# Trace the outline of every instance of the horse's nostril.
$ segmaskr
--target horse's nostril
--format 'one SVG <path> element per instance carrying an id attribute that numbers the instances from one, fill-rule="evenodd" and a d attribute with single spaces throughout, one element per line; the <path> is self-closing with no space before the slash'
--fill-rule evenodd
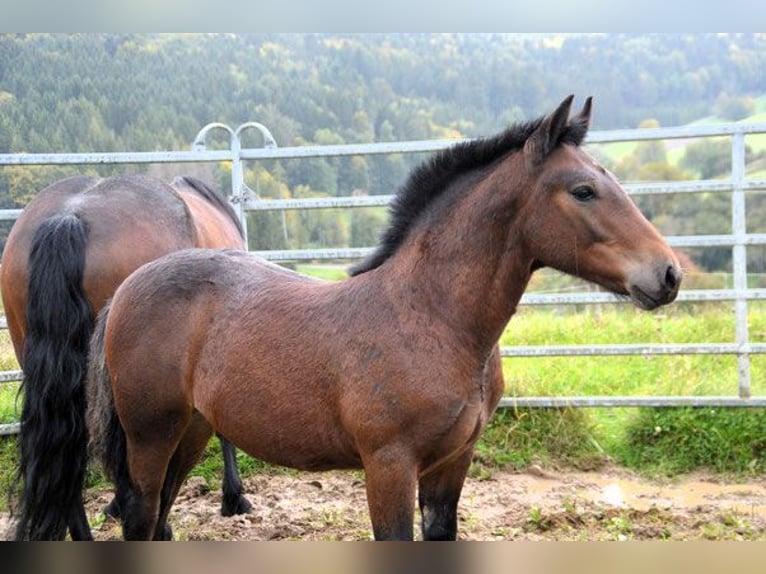
<path id="1" fill-rule="evenodd" d="M 674 289 L 680 284 L 681 278 L 681 274 L 679 270 L 673 265 L 669 265 L 666 271 L 665 278 L 665 282 L 666 286 L 670 289 Z"/>

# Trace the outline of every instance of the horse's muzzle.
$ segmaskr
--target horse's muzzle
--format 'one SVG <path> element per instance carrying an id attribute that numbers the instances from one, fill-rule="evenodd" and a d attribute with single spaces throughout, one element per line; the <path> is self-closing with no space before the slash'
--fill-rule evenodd
<path id="1" fill-rule="evenodd" d="M 628 293 L 633 303 L 640 308 L 646 310 L 651 310 L 670 303 L 676 299 L 682 280 L 682 272 L 679 266 L 673 262 L 667 262 L 652 272 L 639 274 L 630 284 L 628 288 Z"/>

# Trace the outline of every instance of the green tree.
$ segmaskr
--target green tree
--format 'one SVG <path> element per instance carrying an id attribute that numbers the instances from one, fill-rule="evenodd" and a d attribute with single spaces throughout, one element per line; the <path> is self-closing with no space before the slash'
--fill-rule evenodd
<path id="1" fill-rule="evenodd" d="M 295 217 L 292 212 L 274 211 L 249 211 L 248 216 L 248 247 L 252 250 L 264 250 L 285 249 L 290 246 L 289 223 L 290 217 Z M 284 182 L 276 178 L 268 171 L 260 166 L 246 172 L 245 183 L 255 192 L 258 197 L 273 199 L 285 199 L 290 197 L 289 190 Z"/>
<path id="2" fill-rule="evenodd" d="M 711 179 L 731 172 L 731 138 L 706 138 L 700 141 L 688 145 L 679 164 L 686 169 L 694 171 L 703 179 Z"/>
<path id="3" fill-rule="evenodd" d="M 350 247 L 374 247 L 379 241 L 381 232 L 387 221 L 387 216 L 384 208 L 356 208 L 351 211 L 350 218 Z"/>
<path id="4" fill-rule="evenodd" d="M 340 209 L 305 209 L 297 212 L 297 218 L 291 226 L 291 236 L 299 241 L 300 245 L 320 248 L 325 247 L 339 247 L 348 245 L 349 233 L 346 215 Z M 318 192 L 305 185 L 299 185 L 294 190 L 295 198 L 310 197 L 328 197 L 328 194 Z"/>
<path id="5" fill-rule="evenodd" d="M 755 104 L 752 98 L 748 96 L 733 96 L 723 92 L 717 99 L 715 105 L 715 113 L 721 118 L 727 121 L 739 121 L 753 114 L 755 110 Z"/>
<path id="6" fill-rule="evenodd" d="M 21 165 L 6 167 L 2 173 L 3 186 L 8 190 L 8 205 L 15 207 L 22 207 L 28 203 L 43 189 L 57 180 L 77 174 L 96 175 L 93 170 L 78 170 L 72 167 L 64 166 L 42 166 Z"/>

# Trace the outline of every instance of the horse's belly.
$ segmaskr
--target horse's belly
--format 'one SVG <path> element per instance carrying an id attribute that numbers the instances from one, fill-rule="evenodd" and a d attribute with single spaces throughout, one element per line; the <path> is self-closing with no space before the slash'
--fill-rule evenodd
<path id="1" fill-rule="evenodd" d="M 242 441 L 232 440 L 234 444 L 255 458 L 269 463 L 301 470 L 323 470 L 361 468 L 361 461 L 357 453 L 344 449 L 340 449 L 330 444 L 324 444 L 309 433 L 305 433 L 304 437 L 291 437 L 287 440 L 260 440 L 255 437 L 241 437 Z"/>
<path id="2" fill-rule="evenodd" d="M 293 418 L 284 415 L 277 421 L 256 417 L 245 420 L 240 417 L 219 417 L 213 421 L 214 429 L 243 451 L 257 459 L 277 465 L 303 470 L 321 470 L 361 468 L 361 461 L 359 455 L 342 429 L 329 427 L 320 421 L 307 421 L 303 417 Z"/>

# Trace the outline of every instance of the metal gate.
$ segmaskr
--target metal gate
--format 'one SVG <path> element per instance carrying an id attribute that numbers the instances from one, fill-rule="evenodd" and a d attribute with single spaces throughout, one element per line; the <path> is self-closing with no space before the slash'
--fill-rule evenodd
<path id="1" fill-rule="evenodd" d="M 681 290 L 677 301 L 733 301 L 734 340 L 725 343 L 653 344 L 538 346 L 501 347 L 502 357 L 563 357 L 570 356 L 733 355 L 737 357 L 738 379 L 716 396 L 605 396 L 503 397 L 500 407 L 727 406 L 766 407 L 766 396 L 751 396 L 751 355 L 766 353 L 766 343 L 751 341 L 748 325 L 748 301 L 766 299 L 766 289 L 747 287 L 747 246 L 766 245 L 766 233 L 748 233 L 745 216 L 745 193 L 766 190 L 766 179 L 745 177 L 745 136 L 752 134 L 766 134 L 766 123 L 750 124 L 719 124 L 719 125 L 589 132 L 587 144 L 598 144 L 731 136 L 731 176 L 726 179 L 648 183 L 626 183 L 625 187 L 631 195 L 676 194 L 708 192 L 730 193 L 731 199 L 731 233 L 722 235 L 669 236 L 668 241 L 673 247 L 726 247 L 732 250 L 733 286 L 727 289 Z M 189 163 L 231 162 L 232 186 L 230 199 L 246 228 L 247 212 L 385 206 L 392 200 L 393 195 L 290 199 L 260 199 L 245 185 L 243 165 L 246 161 L 377 155 L 384 154 L 433 152 L 453 145 L 455 140 L 414 141 L 322 146 L 278 147 L 268 128 L 256 122 L 247 122 L 234 129 L 222 123 L 207 124 L 198 134 L 189 151 L 118 153 L 30 154 L 0 154 L 0 166 L 33 165 Z M 372 247 L 257 251 L 259 255 L 276 262 L 344 260 L 363 258 Z M 614 296 L 606 293 L 581 292 L 577 293 L 524 294 L 521 305 L 583 305 L 621 302 Z M 215 129 L 226 131 L 230 137 L 229 150 L 206 150 L 206 135 Z M 241 136 L 246 129 L 256 129 L 262 137 L 263 147 L 242 148 Z M 21 371 L 0 372 L 0 383 L 21 380 Z M 22 210 L 0 210 L 0 220 L 14 220 Z M 17 432 L 19 423 L 0 425 L 0 435 Z M 5 319 L 0 317 L 0 328 L 6 328 Z"/>

